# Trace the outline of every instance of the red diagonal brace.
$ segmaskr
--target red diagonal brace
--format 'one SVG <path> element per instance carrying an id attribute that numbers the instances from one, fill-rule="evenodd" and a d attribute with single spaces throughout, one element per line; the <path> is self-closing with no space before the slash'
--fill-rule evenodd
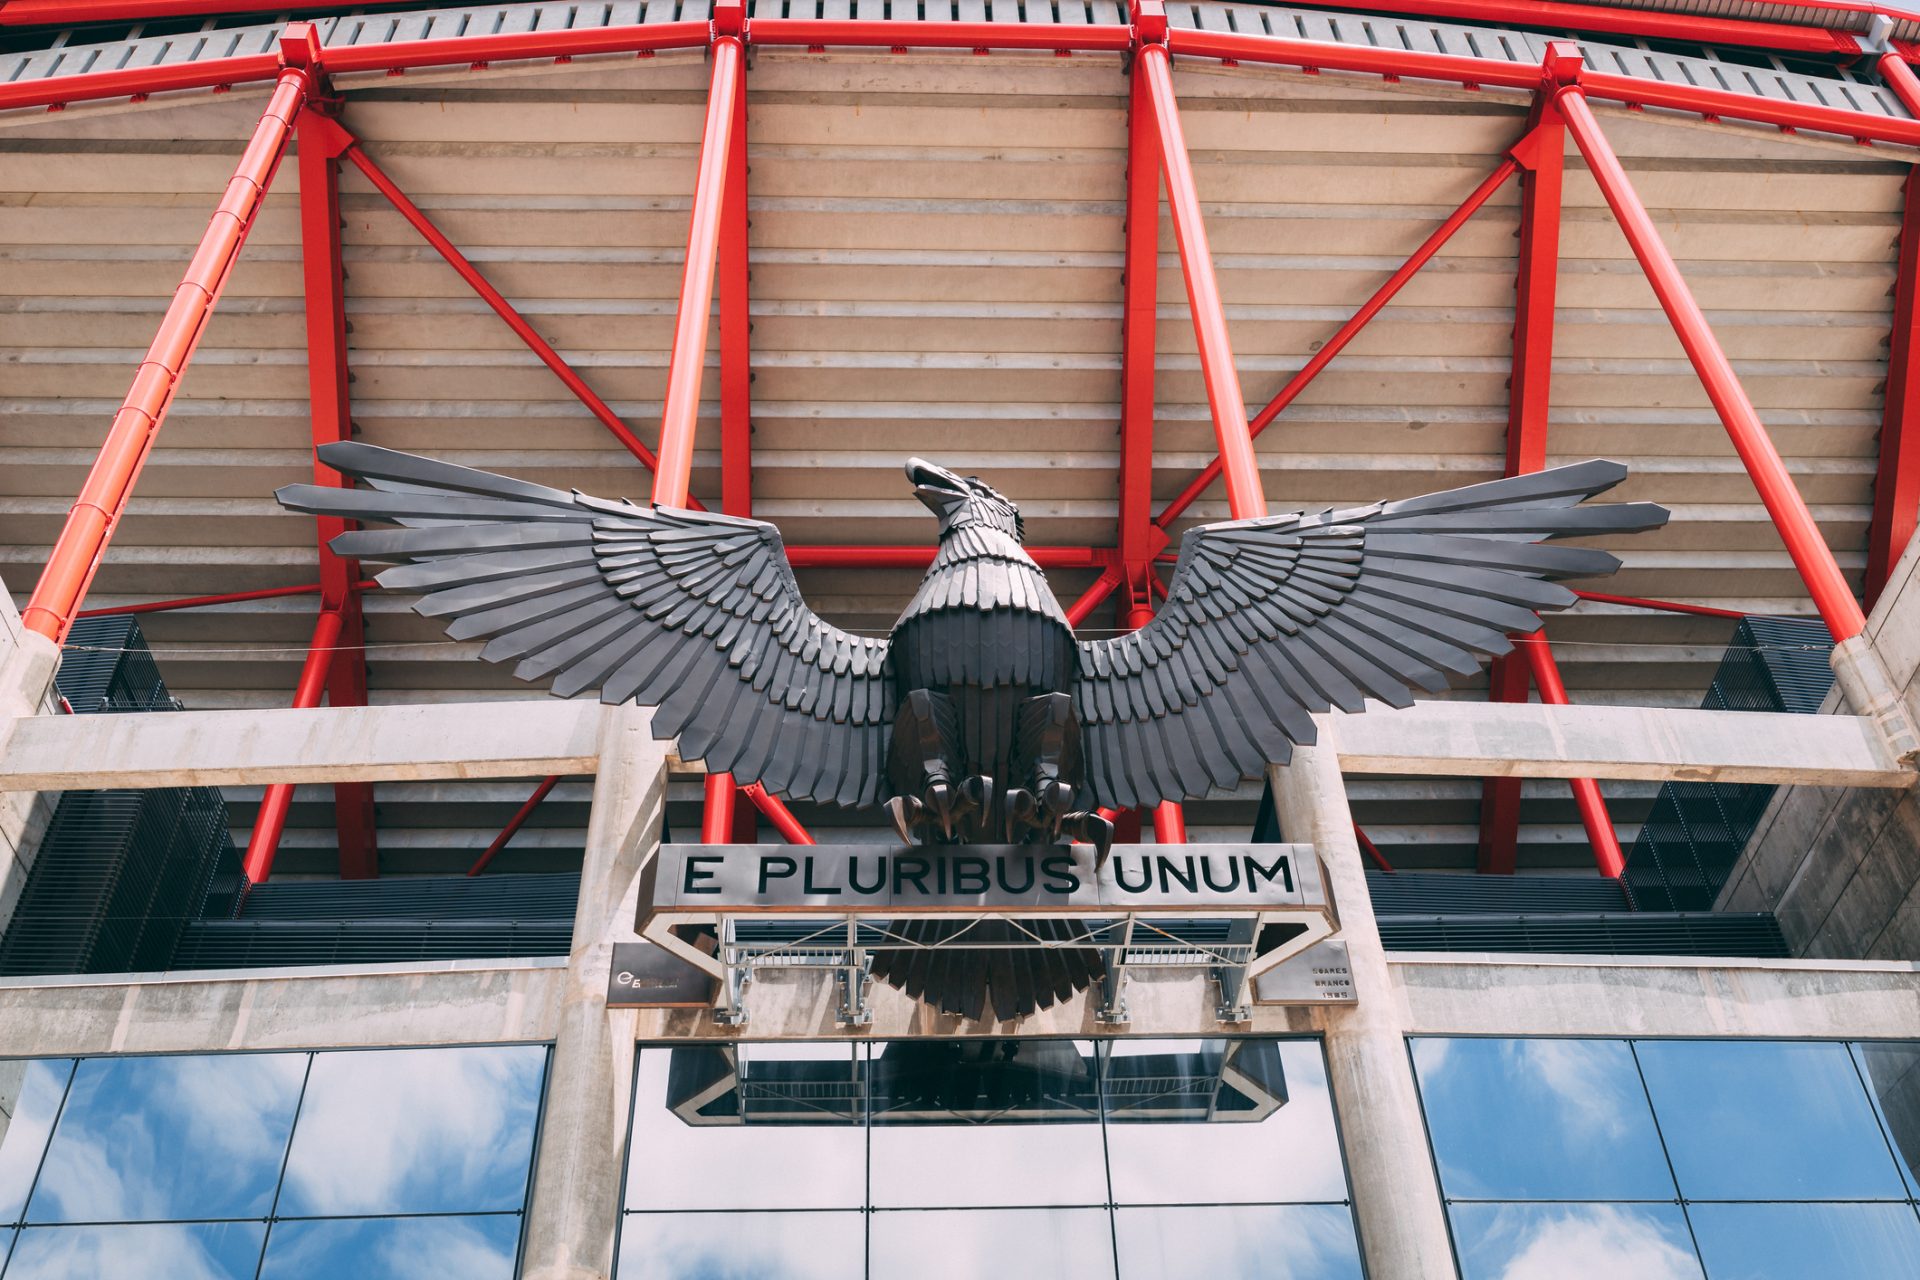
<path id="1" fill-rule="evenodd" d="M 310 105 L 297 118 L 300 211 L 312 435 L 314 446 L 352 439 L 339 192 L 339 158 L 354 141 L 335 121 Z M 322 609 L 339 615 L 341 623 L 326 681 L 328 703 L 333 706 L 365 706 L 367 699 L 364 620 L 358 591 L 359 563 L 335 555 L 330 543 L 350 525 L 337 517 L 319 516 L 317 526 Z M 334 784 L 339 873 L 344 878 L 369 878 L 379 874 L 373 786 L 362 781 Z M 350 489 L 351 481 L 315 459 L 315 484 Z"/>
<path id="2" fill-rule="evenodd" d="M 342 153 L 488 305 L 634 457 L 651 470 L 658 470 L 655 455 L 585 381 L 399 188 L 356 142 Z M 702 509 L 697 501 L 688 500 L 680 504 Z"/>
<path id="3" fill-rule="evenodd" d="M 1283 412 L 1330 363 L 1518 169 L 1515 159 L 1507 156 L 1380 287 L 1368 301 L 1325 342 L 1248 425 L 1251 435 L 1257 437 Z M 1154 521 L 1163 531 L 1178 519 L 1221 474 L 1223 462 L 1216 457 L 1175 497 Z"/>
<path id="4" fill-rule="evenodd" d="M 25 627 L 62 643 L 98 569 L 190 361 L 282 159 L 294 121 L 311 88 L 319 40 L 310 24 L 294 23 L 283 34 L 284 63 L 278 82 L 190 263 L 66 521 L 22 617 Z"/>
<path id="5" fill-rule="evenodd" d="M 1597 866 L 1602 875 L 1618 879 L 1622 873 L 1625 860 L 1597 782 L 1590 778 L 1569 780 Z M 1525 656 L 1543 703 L 1550 705 L 1568 705 L 1570 700 L 1545 635 L 1543 631 L 1516 640 L 1517 648 Z"/>

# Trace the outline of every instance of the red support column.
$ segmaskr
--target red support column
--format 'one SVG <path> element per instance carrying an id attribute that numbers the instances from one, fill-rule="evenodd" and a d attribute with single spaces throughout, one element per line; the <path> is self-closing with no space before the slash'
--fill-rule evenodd
<path id="1" fill-rule="evenodd" d="M 1622 874 L 1625 860 L 1598 785 L 1593 779 L 1571 779 L 1570 784 L 1601 875 L 1617 879 Z M 1517 647 L 1526 658 L 1543 703 L 1550 705 L 1568 705 L 1569 697 L 1543 631 L 1517 640 Z"/>
<path id="2" fill-rule="evenodd" d="M 294 791 L 293 783 L 278 783 L 267 786 L 243 858 L 243 871 L 248 884 L 263 883 L 270 875 Z M 343 618 L 340 612 L 328 610 L 319 614 L 291 705 L 298 710 L 318 706 L 342 631 Z"/>
<path id="3" fill-rule="evenodd" d="M 722 458 L 722 510 L 731 515 L 752 516 L 749 242 L 747 140 L 747 99 L 743 70 L 741 83 L 734 94 L 734 115 L 729 139 L 725 185 L 721 203 L 718 267 Z"/>
<path id="4" fill-rule="evenodd" d="M 1920 362 L 1914 359 L 1916 309 L 1920 309 L 1920 189 L 1911 173 L 1903 185 L 1903 209 L 1888 365 L 1865 581 L 1865 602 L 1870 609 L 1912 537 L 1920 514 Z M 1914 74 L 1902 62 L 1898 64 L 1910 80 Z"/>
<path id="5" fill-rule="evenodd" d="M 1864 630 L 1864 614 L 1805 503 L 1678 268 L 1577 84 L 1560 87 L 1554 100 L 1687 353 L 1824 621 L 1838 642 L 1850 639 Z"/>
<path id="6" fill-rule="evenodd" d="M 1521 216 L 1505 467 L 1508 477 L 1540 470 L 1546 465 L 1565 141 L 1564 122 L 1549 101 L 1536 110 L 1534 122 L 1509 158 L 1522 166 Z M 1482 874 L 1512 874 L 1516 868 L 1522 780 L 1502 777 L 1484 779 L 1477 865 Z M 1490 672 L 1489 701 L 1526 701 L 1529 675 L 1518 654 L 1495 659 Z"/>
<path id="7" fill-rule="evenodd" d="M 1135 24 L 1144 41 L 1135 52 L 1137 73 L 1143 77 L 1159 139 L 1162 164 L 1209 404 L 1225 474 L 1231 512 L 1235 519 L 1266 515 L 1266 505 L 1228 332 L 1174 90 L 1170 58 L 1165 43 L 1165 19 L 1156 0 L 1139 0 Z"/>
<path id="8" fill-rule="evenodd" d="M 1142 61 L 1135 59 L 1130 78 L 1126 211 L 1124 249 L 1118 540 L 1122 579 L 1122 626 L 1135 629 L 1152 615 L 1149 579 L 1154 557 L 1167 545 L 1166 533 L 1152 521 L 1160 161 L 1152 107 Z"/>
<path id="9" fill-rule="evenodd" d="M 139 368 L 23 613 L 24 626 L 62 643 L 98 569 L 190 361 L 261 206 L 286 147 L 295 118 L 306 99 L 317 71 L 319 41 L 310 24 L 294 23 L 282 35 L 283 70 L 240 161 Z"/>
<path id="10" fill-rule="evenodd" d="M 314 446 L 352 439 L 339 194 L 340 157 L 353 143 L 351 135 L 310 103 L 297 118 L 300 211 L 312 436 Z M 317 517 L 322 611 L 339 615 L 341 625 L 326 680 L 327 699 L 331 706 L 364 706 L 368 699 L 364 625 L 359 592 L 359 563 L 336 556 L 329 544 L 350 525 L 337 517 Z M 341 878 L 371 878 L 379 873 L 373 786 L 364 782 L 335 783 L 335 814 Z M 352 482 L 315 459 L 314 483 L 347 489 Z"/>
<path id="11" fill-rule="evenodd" d="M 718 34 L 713 42 L 710 93 L 697 175 L 683 277 L 666 386 L 653 500 L 657 505 L 684 506 L 688 497 L 709 323 L 712 307 L 727 174 L 731 161 L 731 139 L 737 115 L 735 96 L 740 92 L 743 46 L 738 34 Z M 716 8 L 716 30 L 719 25 L 721 8 Z"/>

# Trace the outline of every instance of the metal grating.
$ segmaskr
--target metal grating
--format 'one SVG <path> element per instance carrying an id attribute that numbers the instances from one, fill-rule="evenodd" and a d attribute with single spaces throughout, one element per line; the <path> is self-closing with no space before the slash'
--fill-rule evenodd
<path id="1" fill-rule="evenodd" d="M 502 959 L 565 955 L 570 950 L 571 921 L 267 920 L 195 920 L 184 931 L 172 965 L 176 969 L 284 967 L 312 965 L 394 963 L 459 959 Z"/>
<path id="2" fill-rule="evenodd" d="M 1557 954 L 1786 958 L 1789 952 L 1772 913 L 1634 913 L 1570 914 L 1538 916 L 1437 916 L 1425 919 L 1381 919 L 1378 927 L 1388 950 Z"/>
<path id="3" fill-rule="evenodd" d="M 0 941 L 0 975 L 157 971 L 168 967 L 183 927 L 210 911 L 230 910 L 238 885 L 238 860 L 229 836 L 225 803 L 218 791 L 206 788 L 64 792 L 41 842 L 14 915 Z M 84 620 L 73 628 L 56 685 L 78 714 L 175 709 L 133 618 L 122 617 Z"/>
<path id="4" fill-rule="evenodd" d="M 1652 911 L 1704 911 L 1710 909 L 1774 793 L 1774 786 L 1671 781 L 1662 787 L 1628 857 L 1622 880 L 1637 909 Z M 1819 620 L 1748 617 L 1740 623 L 1703 701 L 1703 709 L 1816 713 L 1832 685 L 1831 636 Z"/>
<path id="5" fill-rule="evenodd" d="M 1174 27 L 1259 34 L 1345 45 L 1452 54 L 1537 66 L 1552 34 L 1355 12 L 1247 4 L 1206 3 L 1169 5 L 1168 20 Z M 612 0 L 601 4 L 549 3 L 498 4 L 322 19 L 317 22 L 325 46 L 365 48 L 404 41 L 457 39 L 498 34 L 607 28 L 705 19 L 711 0 Z M 1714 88 L 1773 100 L 1827 106 L 1904 120 L 1910 114 L 1880 85 L 1838 65 L 1820 75 L 1792 69 L 1779 59 L 1742 52 L 1738 61 L 1723 59 L 1703 45 L 1702 56 L 1686 56 L 1645 45 L 1578 40 L 1591 66 L 1639 78 Z M 131 38 L 96 44 L 67 44 L 0 57 L 0 83 L 12 85 L 92 73 L 148 68 L 275 52 L 280 23 Z M 905 12 L 883 0 L 749 0 L 748 15 L 841 20 L 898 19 L 1023 24 L 1123 25 L 1127 10 L 1116 0 L 1059 0 L 1043 5 L 1017 0 L 923 0 Z"/>
<path id="6" fill-rule="evenodd" d="M 406 919 L 421 922 L 464 920 L 571 922 L 575 914 L 580 878 L 578 873 L 386 878 L 374 880 L 265 883 L 252 887 L 240 916 L 245 921 L 284 921 Z"/>
<path id="7" fill-rule="evenodd" d="M 1517 875 L 1489 876 L 1437 873 L 1368 871 L 1367 879 L 1374 910 L 1377 917 L 1494 914 L 1535 914 L 1555 912 L 1623 913 L 1633 910 L 1619 881 L 1593 875 Z"/>

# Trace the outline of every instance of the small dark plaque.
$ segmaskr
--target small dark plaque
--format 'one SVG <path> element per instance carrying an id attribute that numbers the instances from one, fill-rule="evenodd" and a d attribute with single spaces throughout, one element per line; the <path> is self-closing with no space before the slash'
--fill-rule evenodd
<path id="1" fill-rule="evenodd" d="M 715 986 L 712 976 L 650 942 L 639 942 L 615 943 L 607 990 L 607 1005 L 611 1008 L 707 1008 L 712 1006 Z"/>

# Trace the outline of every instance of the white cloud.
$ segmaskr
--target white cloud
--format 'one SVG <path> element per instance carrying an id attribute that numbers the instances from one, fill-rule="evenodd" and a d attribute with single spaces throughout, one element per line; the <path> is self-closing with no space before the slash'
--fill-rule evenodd
<path id="1" fill-rule="evenodd" d="M 1507 1258 L 1497 1280 L 1700 1280 L 1701 1272 L 1693 1254 L 1665 1234 L 1655 1220 L 1607 1204 L 1558 1208 L 1503 1210 L 1481 1245 L 1496 1244 Z"/>

